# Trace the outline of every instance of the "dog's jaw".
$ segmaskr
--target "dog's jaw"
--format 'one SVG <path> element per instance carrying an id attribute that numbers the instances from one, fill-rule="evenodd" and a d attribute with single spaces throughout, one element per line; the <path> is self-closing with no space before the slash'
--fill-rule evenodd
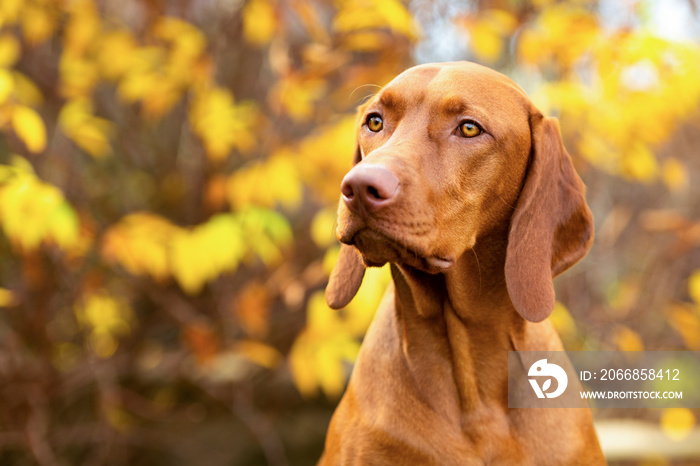
<path id="1" fill-rule="evenodd" d="M 387 263 L 409 266 L 428 273 L 434 274 L 443 272 L 451 268 L 457 259 L 449 257 L 444 257 L 424 252 L 420 249 L 404 241 L 390 236 L 386 233 L 367 226 L 363 226 L 353 229 L 343 230 L 338 226 L 338 238 L 342 243 L 353 246 L 360 252 L 365 266 L 370 267 L 380 267 Z"/>

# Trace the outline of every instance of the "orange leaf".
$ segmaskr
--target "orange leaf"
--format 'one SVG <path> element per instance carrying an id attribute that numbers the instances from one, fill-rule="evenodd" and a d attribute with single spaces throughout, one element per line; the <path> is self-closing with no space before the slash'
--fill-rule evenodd
<path id="1" fill-rule="evenodd" d="M 183 337 L 187 345 L 194 354 L 199 364 L 205 365 L 213 359 L 218 354 L 220 346 L 219 338 L 215 331 L 209 326 L 202 323 L 188 325 L 183 330 Z"/>

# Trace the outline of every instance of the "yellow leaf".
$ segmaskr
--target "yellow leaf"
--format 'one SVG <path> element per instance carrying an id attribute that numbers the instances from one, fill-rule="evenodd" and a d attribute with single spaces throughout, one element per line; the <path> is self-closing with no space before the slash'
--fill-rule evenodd
<path id="1" fill-rule="evenodd" d="M 28 5 L 22 11 L 21 21 L 23 34 L 28 43 L 33 45 L 37 45 L 44 42 L 54 33 L 56 26 L 57 19 L 46 6 Z"/>
<path id="2" fill-rule="evenodd" d="M 17 19 L 25 3 L 25 0 L 4 0 L 0 2 L 0 16 L 5 22 L 9 24 L 13 24 Z"/>
<path id="3" fill-rule="evenodd" d="M 4 288 L 0 288 L 0 307 L 11 307 L 17 305 L 18 301 L 13 292 Z"/>
<path id="4" fill-rule="evenodd" d="M 359 350 L 359 343 L 348 330 L 345 322 L 340 318 L 338 313 L 327 306 L 322 292 L 317 292 L 310 298 L 307 313 L 307 326 L 296 339 L 290 353 L 290 364 L 295 384 L 303 396 L 313 396 L 320 387 L 328 397 L 332 399 L 336 398 L 341 394 L 349 373 L 346 363 L 354 361 Z"/>
<path id="5" fill-rule="evenodd" d="M 482 22 L 478 22 L 469 27 L 470 41 L 470 45 L 477 58 L 484 61 L 493 62 L 497 61 L 500 57 L 502 53 L 504 45 L 504 41 L 498 32 L 492 29 L 488 24 Z"/>
<path id="6" fill-rule="evenodd" d="M 673 304 L 668 311 L 668 320 L 671 327 L 682 337 L 686 347 L 692 351 L 700 351 L 700 320 L 697 311 L 688 305 L 678 304 Z"/>
<path id="7" fill-rule="evenodd" d="M 543 45 L 544 40 L 539 33 L 534 31 L 531 29 L 524 29 L 519 35 L 517 45 L 518 58 L 523 62 L 530 65 L 538 63 L 542 59 L 545 54 L 542 53 Z"/>
<path id="8" fill-rule="evenodd" d="M 107 230 L 104 235 L 101 250 L 101 254 L 107 261 L 119 264 L 133 275 L 148 275 L 161 282 L 170 276 L 170 250 L 173 237 L 181 231 L 180 229 L 165 219 L 153 214 L 142 212 L 128 215 Z"/>
<path id="9" fill-rule="evenodd" d="M 159 17 L 157 22 L 153 27 L 152 31 L 155 36 L 168 41 L 174 41 L 179 40 L 181 36 L 198 32 L 197 28 L 188 22 L 176 17 L 171 16 Z"/>
<path id="10" fill-rule="evenodd" d="M 92 115 L 92 105 L 90 101 L 85 99 L 75 99 L 67 102 L 61 110 L 58 120 L 60 126 L 67 136 L 81 148 L 97 159 L 111 154 L 111 147 L 109 141 L 109 134 L 112 130 L 112 123 L 104 119 L 96 117 Z"/>
<path id="11" fill-rule="evenodd" d="M 143 99 L 143 112 L 146 117 L 154 120 L 158 120 L 175 106 L 181 97 L 181 91 L 174 83 L 162 79 L 160 85 L 152 89 Z"/>
<path id="12" fill-rule="evenodd" d="M 550 316 L 550 320 L 559 334 L 561 335 L 563 339 L 570 339 L 575 337 L 577 333 L 577 330 L 575 322 L 567 308 L 561 303 L 557 301 L 553 310 Z"/>
<path id="13" fill-rule="evenodd" d="M 330 398 L 337 398 L 342 392 L 345 382 L 345 378 L 344 369 L 342 365 L 342 361 L 338 358 L 334 351 L 327 350 L 325 351 L 319 351 L 316 355 L 316 369 L 318 376 L 318 381 L 325 394 Z"/>
<path id="14" fill-rule="evenodd" d="M 243 27 L 243 34 L 247 42 L 258 46 L 267 44 L 271 39 L 277 27 L 277 22 L 274 8 L 272 4 L 269 0 L 249 0 L 242 9 Z"/>
<path id="15" fill-rule="evenodd" d="M 326 208 L 318 211 L 312 220 L 310 233 L 313 240 L 316 245 L 322 248 L 326 248 L 336 243 L 335 234 L 335 227 L 337 215 L 335 208 Z"/>
<path id="16" fill-rule="evenodd" d="M 55 207 L 48 219 L 47 233 L 56 243 L 62 249 L 67 250 L 75 246 L 79 237 L 79 223 L 77 215 L 70 205 L 66 202 L 62 202 Z"/>
<path id="17" fill-rule="evenodd" d="M 83 297 L 74 310 L 78 322 L 89 334 L 89 343 L 96 355 L 101 358 L 108 358 L 112 356 L 118 347 L 118 337 L 126 335 L 130 333 L 133 319 L 132 312 L 126 303 L 101 290 L 100 292 L 90 293 Z"/>
<path id="18" fill-rule="evenodd" d="M 52 242 L 64 250 L 76 245 L 78 238 L 78 221 L 75 213 L 59 189 L 38 179 L 31 166 L 25 159 L 15 155 L 12 166 L 0 166 L 0 224 L 8 237 L 16 244 L 28 250 L 36 249 L 43 242 Z"/>
<path id="19" fill-rule="evenodd" d="M 622 351 L 644 351 L 644 346 L 643 341 L 638 333 L 624 326 L 620 326 L 613 335 L 613 339 L 617 347 Z"/>
<path id="20" fill-rule="evenodd" d="M 650 183 L 656 179 L 658 171 L 658 166 L 656 158 L 649 148 L 644 144 L 640 142 L 633 143 L 628 152 L 624 154 L 622 161 L 622 172 L 626 175 L 635 180 L 646 183 Z"/>
<path id="21" fill-rule="evenodd" d="M 546 37 L 546 41 L 542 43 L 541 55 L 545 58 L 553 56 L 564 67 L 569 66 L 591 49 L 600 36 L 600 32 L 596 15 L 578 6 L 567 3 L 561 3 L 544 10 L 537 20 L 538 29 Z"/>
<path id="22" fill-rule="evenodd" d="M 173 274 L 180 285 L 188 294 L 195 295 L 201 291 L 205 283 L 215 278 L 222 273 L 229 272 L 236 269 L 246 249 L 246 245 L 241 228 L 232 215 L 228 214 L 219 214 L 203 224 L 196 227 L 191 230 L 183 230 L 173 237 L 171 253 L 171 263 Z"/>
<path id="23" fill-rule="evenodd" d="M 312 117 L 315 104 L 323 94 L 325 90 L 325 84 L 322 80 L 314 79 L 303 79 L 295 77 L 290 77 L 278 81 L 271 91 L 274 100 L 279 103 L 281 110 L 295 120 L 299 121 L 306 120 Z"/>
<path id="24" fill-rule="evenodd" d="M 247 247 L 259 257 L 266 265 L 271 266 L 276 265 L 283 259 L 281 247 L 285 246 L 291 243 L 292 237 L 292 232 L 288 222 L 285 217 L 274 211 L 260 208 L 248 208 L 238 213 L 236 217 L 240 224 L 243 237 L 246 239 Z"/>
<path id="25" fill-rule="evenodd" d="M 278 364 L 281 359 L 281 355 L 278 350 L 270 346 L 260 342 L 252 340 L 243 340 L 236 342 L 233 346 L 233 350 L 259 365 L 269 369 L 273 369 Z"/>
<path id="26" fill-rule="evenodd" d="M 696 304 L 700 306 L 700 270 L 695 270 L 688 280 L 688 290 L 689 294 Z"/>
<path id="27" fill-rule="evenodd" d="M 194 83 L 197 79 L 199 60 L 206 48 L 206 40 L 204 34 L 195 26 L 185 21 L 171 17 L 160 18 L 153 29 L 154 35 L 168 41 L 169 51 L 166 65 L 162 69 L 162 73 L 170 88 L 177 91 L 178 96 L 184 88 Z"/>
<path id="28" fill-rule="evenodd" d="M 93 118 L 76 128 L 71 132 L 70 137 L 77 145 L 95 158 L 101 158 L 111 154 L 111 147 L 108 134 L 112 128 L 112 124 L 106 120 L 97 118 Z"/>
<path id="29" fill-rule="evenodd" d="M 100 71 L 105 78 L 112 80 L 118 79 L 127 73 L 129 69 L 133 66 L 137 45 L 129 31 L 125 30 L 120 30 L 103 34 L 100 39 L 99 46 L 99 51 L 96 57 L 100 66 Z"/>
<path id="30" fill-rule="evenodd" d="M 191 64 L 193 60 L 203 53 L 206 46 L 206 40 L 204 34 L 195 26 L 185 21 L 172 17 L 160 18 L 154 29 L 156 35 L 171 42 L 172 48 L 170 56 L 170 60 L 180 72 L 188 72 L 185 67 Z"/>
<path id="31" fill-rule="evenodd" d="M 0 69 L 0 105 L 4 104 L 8 99 L 14 89 L 14 81 L 11 73 L 4 69 Z"/>
<path id="32" fill-rule="evenodd" d="M 663 179 L 665 184 L 671 191 L 678 192 L 684 190 L 688 187 L 689 181 L 687 169 L 683 163 L 674 157 L 670 157 L 664 161 L 663 168 Z"/>
<path id="33" fill-rule="evenodd" d="M 285 154 L 277 154 L 266 161 L 253 163 L 246 167 L 240 169 L 231 176 L 227 183 L 227 193 L 229 201 L 236 210 L 251 206 L 273 207 L 277 204 L 292 208 L 296 207 L 300 204 L 302 196 L 302 183 L 293 160 Z"/>
<path id="34" fill-rule="evenodd" d="M 123 303 L 116 300 L 111 296 L 105 293 L 100 293 L 96 294 L 92 294 L 85 298 L 81 309 L 83 322 L 93 330 L 99 332 L 104 332 L 117 335 L 123 335 L 129 333 L 130 329 L 129 321 L 130 312 Z"/>
<path id="35" fill-rule="evenodd" d="M 470 40 L 470 45 L 476 56 L 481 60 L 491 62 L 495 62 L 501 57 L 506 41 L 513 32 L 517 26 L 517 18 L 511 13 L 504 10 L 494 9 L 491 9 L 480 12 L 477 18 L 465 20 L 465 24 L 469 32 Z"/>
<path id="36" fill-rule="evenodd" d="M 208 157 L 215 161 L 222 161 L 227 157 L 231 149 L 236 148 L 244 153 L 251 150 L 255 143 L 252 133 L 252 126 L 255 122 L 258 114 L 257 108 L 254 104 L 244 103 L 236 105 L 232 93 L 226 89 L 218 87 L 213 87 L 198 91 L 193 99 L 189 114 L 191 124 L 194 132 L 199 136 L 203 143 Z"/>
<path id="37" fill-rule="evenodd" d="M 36 153 L 42 152 L 46 146 L 46 130 L 43 121 L 37 112 L 29 107 L 21 106 L 17 106 L 13 109 L 12 120 L 12 125 L 14 130 L 17 135 L 25 144 L 30 151 Z"/>
<path id="38" fill-rule="evenodd" d="M 159 281 L 163 281 L 172 275 L 188 294 L 196 294 L 200 292 L 205 283 L 223 273 L 235 270 L 247 249 L 247 244 L 238 221 L 232 214 L 220 214 L 213 217 L 206 222 L 191 229 L 181 228 L 158 216 L 147 213 L 135 213 L 124 218 L 105 233 L 101 250 L 103 257 L 110 262 L 119 264 L 134 275 L 149 275 Z"/>
<path id="39" fill-rule="evenodd" d="M 399 0 L 366 0 L 361 2 L 351 1 L 340 1 L 340 8 L 333 21 L 333 29 L 338 32 L 349 33 L 370 29 L 378 29 L 388 27 L 394 32 L 405 36 L 412 40 L 417 38 L 420 32 L 410 13 Z"/>
<path id="40" fill-rule="evenodd" d="M 310 297 L 307 308 L 307 328 L 311 329 L 317 332 L 322 333 L 326 332 L 330 334 L 334 332 L 337 328 L 341 327 L 343 323 L 337 311 L 332 310 L 326 305 L 324 295 L 320 292 L 316 292 Z"/>
<path id="41" fill-rule="evenodd" d="M 61 80 L 60 85 L 60 92 L 62 96 L 69 98 L 84 98 L 90 95 L 92 91 L 97 84 L 99 79 L 99 73 L 97 64 L 93 61 L 82 56 L 76 53 L 66 52 L 61 57 L 59 65 L 60 75 Z"/>
<path id="42" fill-rule="evenodd" d="M 64 46 L 69 50 L 69 53 L 81 54 L 94 43 L 95 38 L 99 34 L 101 25 L 96 6 L 91 0 L 78 0 L 71 3 L 71 13 L 67 24 L 65 30 Z"/>
<path id="43" fill-rule="evenodd" d="M 381 17 L 385 20 L 387 25 L 394 31 L 403 35 L 413 40 L 417 38 L 419 34 L 419 29 L 408 9 L 398 0 L 379 0 L 375 2 L 377 11 Z"/>
<path id="44" fill-rule="evenodd" d="M 31 80 L 21 73 L 15 71 L 11 73 L 14 80 L 15 95 L 16 95 L 20 102 L 28 106 L 36 107 L 40 105 L 43 100 L 41 92 Z"/>
<path id="45" fill-rule="evenodd" d="M 26 249 L 32 250 L 37 248 L 45 233 L 45 228 L 41 216 L 37 215 L 31 197 L 31 192 L 40 186 L 32 176 L 16 176 L 12 181 L 4 186 L 0 191 L 0 219 L 6 235 L 12 240 Z"/>
<path id="46" fill-rule="evenodd" d="M 26 159 L 18 155 L 11 155 L 11 165 L 0 165 L 0 169 L 7 172 L 9 175 L 16 176 L 18 180 L 24 178 L 36 178 L 36 173 L 33 168 L 32 164 Z"/>
<path id="47" fill-rule="evenodd" d="M 211 217 L 208 221 L 194 229 L 191 234 L 198 238 L 199 244 L 199 252 L 205 261 L 209 262 L 209 272 L 205 279 L 210 280 L 215 278 L 220 274 L 233 271 L 238 267 L 239 263 L 247 248 L 244 233 L 237 219 L 232 214 L 219 214 Z"/>
<path id="48" fill-rule="evenodd" d="M 329 276 L 338 260 L 340 248 L 339 245 L 335 247 L 331 247 L 327 249 L 323 259 L 322 266 L 324 273 Z"/>
<path id="49" fill-rule="evenodd" d="M 25 224 L 27 239 L 27 245 L 31 244 L 31 250 L 44 240 L 49 239 L 50 235 L 49 228 L 52 215 L 45 215 L 48 213 L 52 213 L 64 203 L 62 193 L 55 187 L 36 180 L 24 186 L 34 186 L 30 189 L 33 194 L 25 193 L 24 203 L 23 207 L 26 213 Z"/>
<path id="50" fill-rule="evenodd" d="M 0 67 L 7 68 L 12 67 L 20 56 L 21 48 L 18 40 L 11 34 L 5 33 L 0 36 Z"/>
<path id="51" fill-rule="evenodd" d="M 653 150 L 672 135 L 677 127 L 695 111 L 700 101 L 700 80 L 694 78 L 700 74 L 700 50 L 682 43 L 661 39 L 644 30 L 609 33 L 601 28 L 595 15 L 577 6 L 560 2 L 543 12 L 534 27 L 522 31 L 518 37 L 521 60 L 555 70 L 565 80 L 545 85 L 550 106 L 558 106 L 563 122 L 576 122 L 569 127 L 562 125 L 563 135 L 576 141 L 578 152 L 596 166 L 608 172 L 637 182 L 650 183 L 660 178 L 673 190 L 680 190 L 688 183 L 686 169 L 674 159 L 659 164 Z M 578 67 L 593 71 L 590 76 L 572 71 Z"/>
<path id="52" fill-rule="evenodd" d="M 122 80 L 119 85 L 118 90 L 118 95 L 124 100 L 128 102 L 134 102 L 144 98 L 159 85 L 161 77 L 155 72 L 151 70 L 137 70 L 130 70 Z"/>
<path id="53" fill-rule="evenodd" d="M 314 367 L 310 358 L 311 348 L 306 347 L 305 342 L 306 332 L 302 331 L 297 337 L 297 340 L 291 350 L 289 360 L 294 384 L 297 388 L 303 397 L 310 398 L 316 395 L 318 391 L 318 385 L 316 381 L 316 375 Z"/>
<path id="54" fill-rule="evenodd" d="M 370 30 L 361 30 L 353 32 L 347 34 L 343 41 L 343 48 L 351 51 L 368 52 L 381 50 L 382 48 L 386 46 L 387 41 L 384 33 L 380 31 Z"/>
<path id="55" fill-rule="evenodd" d="M 389 265 L 379 268 L 373 267 L 366 270 L 362 284 L 355 297 L 346 308 L 347 315 L 346 320 L 346 328 L 353 335 L 359 337 L 365 334 L 386 291 L 388 285 L 391 279 L 391 275 Z"/>
<path id="56" fill-rule="evenodd" d="M 681 441 L 689 436 L 692 431 L 696 421 L 692 411 L 686 408 L 670 408 L 664 410 L 661 417 L 661 427 L 666 436 L 675 441 Z"/>

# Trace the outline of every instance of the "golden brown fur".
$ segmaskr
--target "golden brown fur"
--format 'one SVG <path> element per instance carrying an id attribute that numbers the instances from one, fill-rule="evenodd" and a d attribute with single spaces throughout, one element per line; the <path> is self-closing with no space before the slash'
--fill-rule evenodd
<path id="1" fill-rule="evenodd" d="M 344 199 L 339 206 L 337 235 L 342 243 L 341 256 L 325 294 L 331 307 L 341 308 L 352 299 L 362 279 L 364 268 L 390 262 L 393 279 L 363 344 L 348 387 L 332 419 L 320 465 L 590 465 L 605 464 L 588 409 L 509 409 L 507 405 L 507 351 L 562 350 L 561 342 L 547 318 L 555 303 L 552 279 L 584 256 L 593 240 L 592 218 L 584 197 L 584 188 L 563 146 L 556 121 L 542 116 L 519 87 L 505 76 L 479 65 L 464 62 L 417 66 L 401 74 L 359 110 L 356 163 L 343 184 Z M 463 138 L 456 130 L 464 119 L 476 120 L 485 132 L 477 137 Z M 367 118 L 376 114 L 382 117 L 383 128 L 376 132 L 368 130 Z M 363 199 L 358 191 L 370 182 L 375 184 Z"/>

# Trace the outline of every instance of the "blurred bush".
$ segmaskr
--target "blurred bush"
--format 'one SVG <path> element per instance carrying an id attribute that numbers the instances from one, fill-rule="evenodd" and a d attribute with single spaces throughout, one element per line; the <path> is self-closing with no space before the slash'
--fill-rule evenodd
<path id="1" fill-rule="evenodd" d="M 350 166 L 354 141 L 354 107 L 415 61 L 417 47 L 432 40 L 452 39 L 455 58 L 476 60 L 508 73 L 528 91 L 541 109 L 560 118 L 566 144 L 586 182 L 597 223 L 597 243 L 587 260 L 557 282 L 559 303 L 552 317 L 569 349 L 700 349 L 700 224 L 697 147 L 700 142 L 700 49 L 696 41 L 666 39 L 653 28 L 659 2 L 632 2 L 475 1 L 460 9 L 447 1 L 347 0 L 146 1 L 4 0 L 0 3 L 0 228 L 0 464 L 241 464 L 315 464 L 328 421 L 389 276 L 385 269 L 370 271 L 358 297 L 340 314 L 327 308 L 321 294 L 338 251 L 333 231 L 340 179 Z M 642 414 L 678 434 L 675 425 L 694 426 L 693 412 Z M 694 3 L 675 3 L 693 13 Z"/>

